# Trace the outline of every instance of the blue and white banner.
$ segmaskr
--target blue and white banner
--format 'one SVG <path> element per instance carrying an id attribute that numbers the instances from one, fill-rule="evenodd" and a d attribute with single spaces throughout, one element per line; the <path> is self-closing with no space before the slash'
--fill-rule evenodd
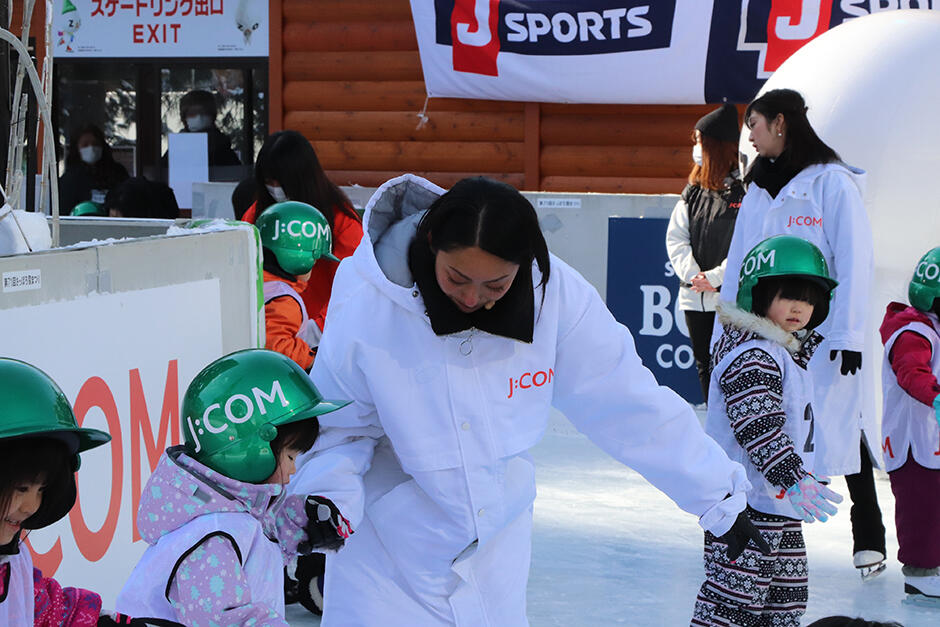
<path id="1" fill-rule="evenodd" d="M 678 306 L 678 281 L 670 263 L 664 242 L 669 219 L 610 217 L 608 223 L 608 241 L 607 306 L 618 321 L 628 327 L 633 335 L 637 351 L 644 364 L 654 375 L 660 384 L 668 386 L 692 404 L 703 402 L 699 380 L 684 315 Z"/>
<path id="2" fill-rule="evenodd" d="M 939 0 L 411 0 L 428 96 L 547 102 L 686 104 L 749 101 L 772 72 L 796 50 L 819 35 L 849 19 L 884 10 L 911 9 L 940 9 Z"/>

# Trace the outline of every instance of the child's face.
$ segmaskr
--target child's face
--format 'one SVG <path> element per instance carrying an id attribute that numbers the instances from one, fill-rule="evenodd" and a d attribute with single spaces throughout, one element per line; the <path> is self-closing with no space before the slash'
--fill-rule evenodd
<path id="1" fill-rule="evenodd" d="M 783 298 L 778 294 L 771 303 L 765 316 L 788 332 L 801 330 L 809 323 L 815 307 L 806 301 Z"/>
<path id="2" fill-rule="evenodd" d="M 291 477 L 296 471 L 295 461 L 297 456 L 304 452 L 299 449 L 287 446 L 282 449 L 278 457 L 278 463 L 274 473 L 263 483 L 286 485 L 289 481 Z"/>
<path id="3" fill-rule="evenodd" d="M 23 482 L 15 485 L 11 493 L 9 505 L 0 522 L 0 545 L 9 544 L 20 530 L 23 522 L 35 513 L 41 505 L 45 483 L 42 479 L 34 482 Z"/>

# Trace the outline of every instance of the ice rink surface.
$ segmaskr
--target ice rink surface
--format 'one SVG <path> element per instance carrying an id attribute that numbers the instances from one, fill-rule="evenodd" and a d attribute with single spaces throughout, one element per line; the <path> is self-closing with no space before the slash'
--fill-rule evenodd
<path id="1" fill-rule="evenodd" d="M 702 554 L 702 532 L 694 517 L 679 510 L 667 497 L 648 484 L 641 476 L 610 458 L 573 429 L 563 418 L 556 417 L 544 439 L 532 452 L 538 467 L 538 496 L 535 504 L 533 554 L 528 590 L 528 616 L 532 627 L 677 626 L 688 625 L 695 597 L 703 579 Z M 888 570 L 871 582 L 862 582 L 851 563 L 852 542 L 848 511 L 848 495 L 843 479 L 835 479 L 833 488 L 845 497 L 838 514 L 827 522 L 804 525 L 810 570 L 810 602 L 803 624 L 830 615 L 860 616 L 872 620 L 896 620 L 906 627 L 940 626 L 940 610 L 904 605 L 903 578 L 896 558 L 897 543 L 893 520 L 894 501 L 887 475 L 876 471 L 877 492 L 887 530 Z M 292 625 L 316 626 L 320 622 L 296 604 L 288 607 L 287 617 Z"/>

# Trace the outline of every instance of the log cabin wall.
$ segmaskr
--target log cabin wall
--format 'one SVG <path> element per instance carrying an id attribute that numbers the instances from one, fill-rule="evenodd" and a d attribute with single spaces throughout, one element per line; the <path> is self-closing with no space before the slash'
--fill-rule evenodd
<path id="1" fill-rule="evenodd" d="M 331 179 L 341 185 L 375 186 L 403 172 L 415 172 L 446 188 L 467 175 L 485 174 L 526 190 L 581 192 L 679 193 L 692 166 L 690 134 L 696 120 L 715 106 L 655 105 L 574 105 L 432 98 L 427 101 L 409 0 L 271 0 L 271 42 L 271 130 L 296 129 L 310 139 Z"/>

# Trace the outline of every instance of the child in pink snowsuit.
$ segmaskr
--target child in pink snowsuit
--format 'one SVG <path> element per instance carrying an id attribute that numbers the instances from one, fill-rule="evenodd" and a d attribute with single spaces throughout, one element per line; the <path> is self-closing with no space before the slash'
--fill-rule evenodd
<path id="1" fill-rule="evenodd" d="M 880 331 L 885 347 L 882 377 L 884 406 L 882 430 L 884 457 L 896 502 L 895 515 L 899 549 L 898 556 L 905 578 L 905 590 L 912 602 L 940 606 L 940 453 L 940 342 L 940 247 L 935 247 L 919 261 L 909 287 L 910 306 L 895 302 L 889 303 Z"/>

